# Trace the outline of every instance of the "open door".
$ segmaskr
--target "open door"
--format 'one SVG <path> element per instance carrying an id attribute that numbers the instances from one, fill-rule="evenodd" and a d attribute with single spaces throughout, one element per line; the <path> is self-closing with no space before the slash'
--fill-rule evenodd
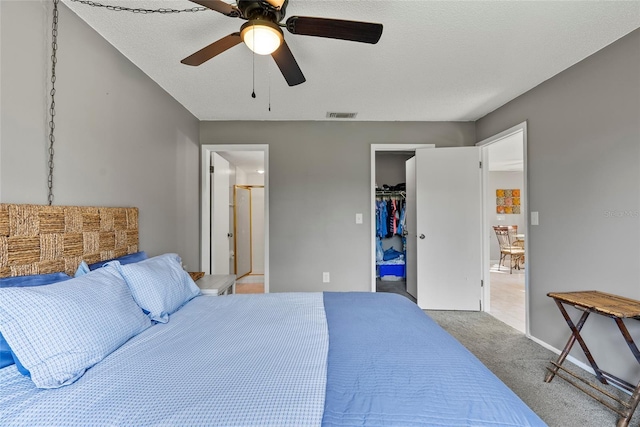
<path id="1" fill-rule="evenodd" d="M 417 234 L 417 304 L 423 309 L 479 311 L 481 306 L 482 247 L 481 242 L 482 224 L 480 152 L 478 147 L 451 147 L 453 148 L 416 149 L 416 229 L 408 232 Z"/>
<path id="2" fill-rule="evenodd" d="M 211 274 L 229 274 L 229 237 L 230 229 L 229 206 L 230 202 L 229 195 L 229 187 L 230 167 L 229 162 L 215 152 L 211 154 L 211 163 L 213 167 L 210 171 L 211 182 L 211 259 L 210 270 Z"/>
<path id="3" fill-rule="evenodd" d="M 405 263 L 406 283 L 406 291 L 417 300 L 417 238 L 416 229 L 417 225 L 416 214 L 416 180 L 415 167 L 416 161 L 415 156 L 408 159 L 405 163 L 405 179 L 406 187 L 405 210 L 405 225 L 404 232 L 406 239 Z"/>

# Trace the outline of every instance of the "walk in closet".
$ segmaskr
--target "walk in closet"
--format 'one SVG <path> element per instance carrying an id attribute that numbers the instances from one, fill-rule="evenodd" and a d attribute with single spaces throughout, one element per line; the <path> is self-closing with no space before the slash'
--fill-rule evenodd
<path id="1" fill-rule="evenodd" d="M 376 265 L 377 287 L 378 291 L 406 292 L 406 239 L 405 235 L 406 217 L 405 213 L 406 199 L 406 177 L 405 170 L 406 160 L 413 156 L 413 152 L 376 152 L 376 175 L 375 202 L 376 224 L 375 238 L 376 244 Z"/>
<path id="2" fill-rule="evenodd" d="M 405 202 L 406 194 L 404 190 L 384 190 L 376 189 L 376 254 L 377 274 L 383 281 L 397 281 L 404 280 L 406 276 L 405 271 L 406 239 L 404 235 L 405 215 Z"/>

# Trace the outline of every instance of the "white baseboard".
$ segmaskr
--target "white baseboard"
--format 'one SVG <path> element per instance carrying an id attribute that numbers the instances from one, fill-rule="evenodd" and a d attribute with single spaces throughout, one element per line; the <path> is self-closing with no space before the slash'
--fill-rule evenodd
<path id="1" fill-rule="evenodd" d="M 566 359 L 575 365 L 592 374 L 595 375 L 595 372 L 592 367 L 582 362 L 570 355 L 568 355 Z M 532 336 L 529 336 L 530 339 L 538 344 L 551 351 L 559 355 L 561 354 L 561 350 L 555 348 L 547 343 L 536 338 Z"/>
<path id="2" fill-rule="evenodd" d="M 566 356 L 566 360 L 572 363 L 578 367 L 586 371 L 595 376 L 595 372 L 592 367 L 570 355 Z M 532 336 L 528 335 L 528 338 L 545 348 L 559 355 L 561 354 L 561 350 L 555 348 L 547 343 L 536 338 Z M 632 393 L 612 383 L 610 384 L 619 389 L 629 395 Z"/>

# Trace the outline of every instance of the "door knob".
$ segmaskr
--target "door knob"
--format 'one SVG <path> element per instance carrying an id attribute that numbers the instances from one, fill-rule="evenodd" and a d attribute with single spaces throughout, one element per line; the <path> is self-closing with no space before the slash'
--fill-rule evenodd
<path id="1" fill-rule="evenodd" d="M 425 239 L 425 235 L 424 234 L 420 234 L 419 238 L 421 239 Z"/>

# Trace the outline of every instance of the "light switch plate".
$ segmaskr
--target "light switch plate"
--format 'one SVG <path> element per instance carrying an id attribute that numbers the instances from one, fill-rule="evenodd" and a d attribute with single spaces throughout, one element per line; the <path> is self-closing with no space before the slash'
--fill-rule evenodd
<path id="1" fill-rule="evenodd" d="M 536 210 L 535 212 L 531 212 L 531 225 L 539 225 L 539 214 Z"/>
<path id="2" fill-rule="evenodd" d="M 355 218 L 355 223 L 358 224 L 362 224 L 363 222 L 363 214 L 361 213 L 356 213 Z"/>

